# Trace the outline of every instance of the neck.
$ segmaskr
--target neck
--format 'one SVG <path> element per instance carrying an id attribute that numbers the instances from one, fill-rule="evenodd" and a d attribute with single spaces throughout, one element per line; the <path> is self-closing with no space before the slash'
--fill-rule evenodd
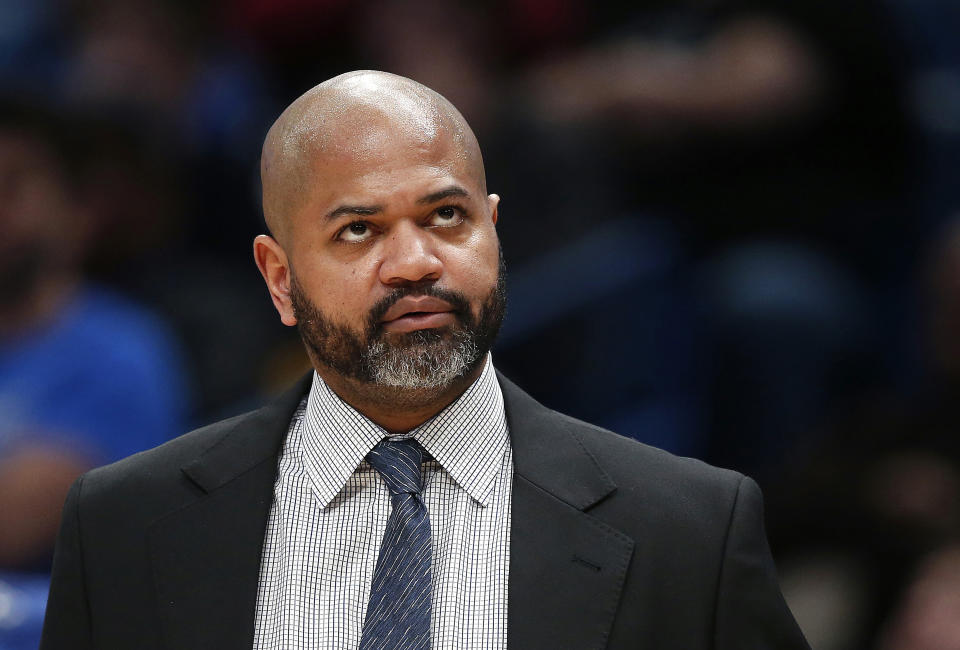
<path id="1" fill-rule="evenodd" d="M 406 433 L 427 421 L 449 405 L 467 390 L 482 373 L 486 363 L 485 355 L 476 368 L 466 375 L 445 387 L 434 389 L 404 389 L 363 383 L 336 374 L 324 366 L 314 364 L 319 375 L 340 398 L 373 422 L 393 434 Z"/>

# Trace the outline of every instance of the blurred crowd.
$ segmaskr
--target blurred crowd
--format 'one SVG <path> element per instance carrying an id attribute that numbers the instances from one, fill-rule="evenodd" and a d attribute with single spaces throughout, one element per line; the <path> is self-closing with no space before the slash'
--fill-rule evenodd
<path id="1" fill-rule="evenodd" d="M 589 3 L 584 0 L 500 0 L 480 3 L 433 0 L 224 0 L 206 3 L 162 0 L 6 0 L 0 7 L 0 650 L 34 647 L 59 509 L 69 483 L 84 470 L 162 443 L 192 427 L 254 407 L 310 367 L 295 333 L 279 324 L 250 257 L 252 237 L 263 231 L 257 173 L 261 139 L 281 108 L 318 81 L 351 69 L 376 68 L 411 77 L 448 96 L 473 126 L 484 150 L 489 188 L 503 197 L 499 227 L 509 271 L 509 312 L 494 356 L 498 367 L 546 404 L 681 454 L 740 470 L 757 478 L 767 495 L 768 527 L 787 598 L 813 646 L 821 650 L 935 650 L 960 648 L 960 182 L 960 6 L 948 0 L 644 0 L 634 3 Z"/>

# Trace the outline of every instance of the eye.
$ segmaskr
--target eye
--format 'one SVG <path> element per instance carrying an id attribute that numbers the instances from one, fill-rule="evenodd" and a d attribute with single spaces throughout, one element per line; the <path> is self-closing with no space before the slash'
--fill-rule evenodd
<path id="1" fill-rule="evenodd" d="M 361 242 L 367 239 L 372 235 L 372 231 L 370 227 L 367 223 L 360 221 L 356 221 L 349 224 L 339 231 L 337 235 L 338 240 L 352 243 Z"/>
<path id="2" fill-rule="evenodd" d="M 464 211 L 460 208 L 456 206 L 444 206 L 439 208 L 432 213 L 428 222 L 428 226 L 439 227 L 453 227 L 458 225 L 464 221 Z"/>

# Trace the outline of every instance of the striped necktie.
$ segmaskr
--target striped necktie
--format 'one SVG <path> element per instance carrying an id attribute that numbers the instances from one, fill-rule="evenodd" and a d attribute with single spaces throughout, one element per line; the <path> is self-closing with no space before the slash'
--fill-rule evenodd
<path id="1" fill-rule="evenodd" d="M 398 441 L 382 440 L 368 454 L 367 459 L 384 480 L 391 494 L 392 509 L 375 568 L 371 593 L 363 627 L 359 650 L 428 650 L 430 646 L 430 628 L 432 601 L 431 585 L 432 563 L 431 530 L 427 509 L 422 499 L 421 464 L 425 451 L 413 438 Z"/>

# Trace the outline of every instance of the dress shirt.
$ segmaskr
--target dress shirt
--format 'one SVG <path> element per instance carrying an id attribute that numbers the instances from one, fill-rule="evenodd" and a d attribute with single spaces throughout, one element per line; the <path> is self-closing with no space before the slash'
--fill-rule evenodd
<path id="1" fill-rule="evenodd" d="M 327 649 L 354 650 L 358 647 L 378 553 L 391 509 L 390 493 L 382 479 L 364 458 L 381 439 L 414 437 L 431 456 L 424 464 L 424 500 L 431 520 L 433 551 L 433 605 L 431 631 L 432 649 L 506 649 L 511 490 L 514 468 L 501 391 L 489 355 L 482 373 L 467 391 L 435 417 L 405 435 L 391 435 L 340 399 L 315 372 L 311 390 L 293 417 L 281 454 L 261 560 L 255 623 L 254 650 Z"/>

